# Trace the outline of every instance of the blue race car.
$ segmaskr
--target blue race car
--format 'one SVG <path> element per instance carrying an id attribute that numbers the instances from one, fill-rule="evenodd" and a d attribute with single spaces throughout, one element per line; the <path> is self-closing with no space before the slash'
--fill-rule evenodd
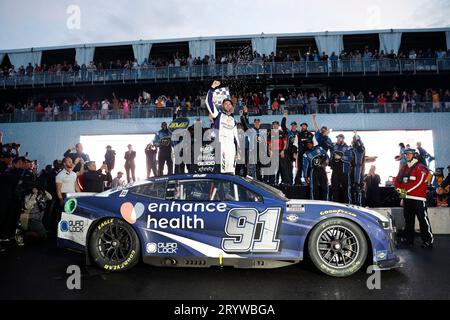
<path id="1" fill-rule="evenodd" d="M 282 192 L 259 181 L 232 175 L 206 174 L 202 175 L 178 175 L 149 179 L 97 194 L 74 194 L 68 197 L 58 228 L 58 246 L 85 251 L 89 263 L 94 263 L 105 270 L 122 271 L 132 268 L 140 261 L 155 266 L 192 267 L 231 266 L 241 268 L 275 268 L 294 264 L 308 257 L 318 269 L 329 275 L 339 277 L 349 276 L 359 270 L 368 261 L 379 269 L 390 269 L 399 266 L 399 260 L 395 253 L 395 232 L 391 218 L 361 207 L 313 200 L 288 200 Z"/>

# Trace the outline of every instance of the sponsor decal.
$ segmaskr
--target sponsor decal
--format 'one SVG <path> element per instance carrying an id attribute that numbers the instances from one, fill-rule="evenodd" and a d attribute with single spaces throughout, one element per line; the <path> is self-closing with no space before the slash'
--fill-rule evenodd
<path id="1" fill-rule="evenodd" d="M 145 208 L 143 204 L 139 202 L 133 205 L 131 202 L 126 202 L 121 205 L 120 211 L 122 216 L 128 223 L 133 224 L 142 216 L 145 210 Z"/>
<path id="2" fill-rule="evenodd" d="M 351 216 L 356 217 L 356 214 L 353 213 L 345 210 L 339 209 L 334 209 L 330 210 L 325 210 L 320 212 L 320 215 L 337 214 L 346 214 Z"/>
<path id="3" fill-rule="evenodd" d="M 194 213 L 192 212 L 206 213 L 227 212 L 227 207 L 226 203 L 191 203 L 187 202 L 180 203 L 173 201 L 170 203 L 150 203 L 147 208 L 148 213 L 147 218 L 147 229 L 164 229 L 168 228 L 177 229 L 204 229 L 204 220 L 196 214 L 190 215 L 186 215 L 183 213 Z M 145 208 L 143 204 L 139 202 L 134 204 L 130 202 L 126 202 L 121 205 L 120 211 L 123 218 L 130 224 L 135 224 L 138 219 L 145 213 Z M 166 218 L 156 218 L 151 216 L 152 213 L 157 213 L 162 214 L 175 212 L 184 212 L 177 218 L 168 219 Z"/>
<path id="4" fill-rule="evenodd" d="M 86 223 L 82 220 L 69 220 L 71 221 L 62 220 L 60 223 L 60 228 L 61 232 L 65 232 L 82 233 L 84 232 L 85 224 Z"/>
<path id="5" fill-rule="evenodd" d="M 294 214 L 291 214 L 287 215 L 286 219 L 291 222 L 296 222 L 298 220 L 298 216 Z"/>
<path id="6" fill-rule="evenodd" d="M 377 251 L 376 255 L 376 259 L 377 261 L 381 260 L 385 260 L 387 256 L 387 250 L 383 250 L 381 251 Z"/>
<path id="7" fill-rule="evenodd" d="M 61 220 L 58 226 L 58 238 L 63 239 L 69 240 L 84 246 L 86 243 L 86 238 L 89 227 L 93 221 L 93 220 L 72 214 L 69 214 L 64 211 L 61 215 Z M 103 224 L 109 221 L 107 220 L 101 223 Z"/>
<path id="8" fill-rule="evenodd" d="M 128 189 L 124 189 L 126 190 L 122 190 L 119 196 L 120 197 L 125 197 L 127 195 L 128 191 Z"/>
<path id="9" fill-rule="evenodd" d="M 188 118 L 177 118 L 169 124 L 168 129 L 172 132 L 178 129 L 186 129 L 190 126 L 189 125 L 190 122 Z"/>
<path id="10" fill-rule="evenodd" d="M 149 253 L 156 253 L 158 248 L 158 247 L 156 243 L 148 243 L 146 246 L 146 252 Z"/>
<path id="11" fill-rule="evenodd" d="M 148 243 L 146 246 L 146 252 L 149 253 L 169 254 L 175 254 L 177 253 L 178 245 L 177 243 L 155 243 L 151 242 L 153 243 Z"/>

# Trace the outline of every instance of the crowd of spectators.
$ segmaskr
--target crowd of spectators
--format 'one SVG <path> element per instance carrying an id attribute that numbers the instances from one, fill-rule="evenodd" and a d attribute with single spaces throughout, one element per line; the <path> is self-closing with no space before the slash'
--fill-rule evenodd
<path id="1" fill-rule="evenodd" d="M 286 94 L 281 93 L 271 98 L 262 92 L 243 92 L 230 98 L 238 108 L 248 107 L 250 115 L 282 114 L 285 110 L 292 114 L 297 114 L 367 112 L 403 113 L 408 112 L 450 112 L 450 91 L 446 89 L 434 89 L 430 88 L 421 93 L 414 90 L 409 91 L 396 89 L 376 93 L 372 91 L 355 93 L 342 91 L 325 93 L 320 91 L 291 91 Z M 118 98 L 114 93 L 109 98 L 89 100 L 85 98 L 65 99 L 61 101 L 49 100 L 30 99 L 25 103 L 12 104 L 8 103 L 1 106 L 0 113 L 7 114 L 15 114 L 18 122 L 27 113 L 35 113 L 35 121 L 58 121 L 100 119 L 129 118 L 161 117 L 170 116 L 173 110 L 179 107 L 184 116 L 197 116 L 206 115 L 204 96 L 196 95 L 182 97 L 178 96 L 161 95 L 154 98 L 146 92 L 142 92 L 137 98 Z"/>
<path id="2" fill-rule="evenodd" d="M 171 57 L 148 58 L 143 61 L 137 61 L 137 59 L 102 61 L 91 61 L 90 63 L 79 65 L 76 60 L 74 63 L 66 61 L 56 64 L 49 65 L 45 64 L 32 64 L 17 66 L 12 65 L 3 67 L 1 74 L 6 78 L 16 76 L 31 76 L 35 74 L 47 73 L 51 75 L 66 72 L 85 75 L 89 72 L 111 70 L 128 70 L 147 69 L 155 67 L 165 67 L 169 66 L 174 67 L 207 65 L 250 63 L 293 62 L 304 61 L 317 62 L 345 60 L 357 60 L 366 61 L 370 60 L 401 59 L 408 59 L 412 60 L 421 59 L 450 59 L 450 50 L 436 49 L 418 50 L 412 49 L 408 51 L 402 51 L 397 54 L 392 51 L 388 52 L 380 51 L 376 49 L 372 50 L 367 46 L 360 50 L 333 52 L 329 55 L 324 52 L 320 53 L 318 50 L 311 47 L 305 50 L 299 50 L 296 52 L 284 52 L 281 50 L 276 53 L 274 52 L 268 55 L 252 51 L 251 46 L 245 46 L 235 51 L 222 53 L 215 56 L 194 57 L 191 55 L 184 55 L 177 52 Z"/>

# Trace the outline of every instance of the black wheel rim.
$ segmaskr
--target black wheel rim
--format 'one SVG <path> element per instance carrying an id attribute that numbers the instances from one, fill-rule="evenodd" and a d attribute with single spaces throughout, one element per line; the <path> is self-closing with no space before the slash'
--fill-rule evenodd
<path id="1" fill-rule="evenodd" d="M 322 261 L 330 267 L 342 269 L 347 267 L 354 263 L 359 254 L 360 247 L 358 239 L 353 231 L 343 226 L 331 226 L 321 232 L 317 241 L 317 251 Z"/>
<path id="2" fill-rule="evenodd" d="M 103 230 L 98 239 L 97 248 L 99 252 L 102 257 L 106 261 L 111 264 L 115 264 L 120 263 L 127 259 L 130 254 L 132 250 L 132 237 L 131 233 L 128 229 L 114 223 L 109 225 Z"/>

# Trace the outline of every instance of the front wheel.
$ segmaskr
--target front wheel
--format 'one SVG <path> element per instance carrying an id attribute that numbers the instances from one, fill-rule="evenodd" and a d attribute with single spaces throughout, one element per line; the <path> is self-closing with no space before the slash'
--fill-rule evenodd
<path id="1" fill-rule="evenodd" d="M 102 221 L 94 227 L 94 229 L 89 238 L 89 252 L 92 259 L 100 268 L 110 271 L 124 271 L 130 269 L 139 262 L 140 252 L 140 245 L 138 237 L 133 228 L 123 220 L 115 219 L 110 218 Z"/>
<path id="2" fill-rule="evenodd" d="M 362 267 L 366 260 L 368 249 L 367 239 L 359 226 L 349 220 L 337 218 L 331 218 L 320 223 L 313 229 L 308 242 L 308 252 L 311 260 L 318 269 L 326 274 L 337 277 L 344 277 L 352 275 Z"/>

